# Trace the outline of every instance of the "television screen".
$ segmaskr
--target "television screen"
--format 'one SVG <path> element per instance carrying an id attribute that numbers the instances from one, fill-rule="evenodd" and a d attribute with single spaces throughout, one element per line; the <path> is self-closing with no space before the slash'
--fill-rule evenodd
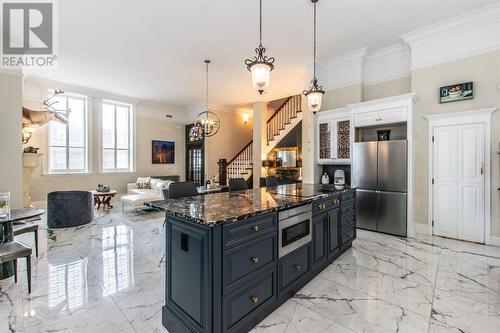
<path id="1" fill-rule="evenodd" d="M 175 164 L 175 143 L 170 141 L 164 141 L 152 140 L 152 164 Z"/>

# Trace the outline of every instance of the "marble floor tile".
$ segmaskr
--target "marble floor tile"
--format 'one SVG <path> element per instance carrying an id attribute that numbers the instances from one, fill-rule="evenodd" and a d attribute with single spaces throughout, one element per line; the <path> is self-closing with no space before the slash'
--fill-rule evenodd
<path id="1" fill-rule="evenodd" d="M 354 246 L 318 275 L 293 298 L 286 302 L 253 329 L 252 333 L 339 332 L 447 332 L 487 333 L 500 331 L 500 248 L 420 235 L 415 238 L 401 238 L 359 230 Z M 164 301 L 164 246 L 163 213 L 126 210 L 123 214 L 118 202 L 113 210 L 98 210 L 91 224 L 75 228 L 47 230 L 44 219 L 40 224 L 39 258 L 33 256 L 32 269 L 33 292 L 28 296 L 24 262 L 19 262 L 19 282 L 15 285 L 12 278 L 0 281 L 0 332 L 167 332 L 161 323 L 161 307 Z M 31 246 L 34 244 L 32 234 L 20 235 L 20 240 Z"/>

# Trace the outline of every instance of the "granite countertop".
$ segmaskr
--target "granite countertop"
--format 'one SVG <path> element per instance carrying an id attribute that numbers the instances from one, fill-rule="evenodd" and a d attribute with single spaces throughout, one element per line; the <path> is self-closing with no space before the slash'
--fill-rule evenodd
<path id="1" fill-rule="evenodd" d="M 346 187 L 332 191 L 324 192 L 322 190 L 321 185 L 297 184 L 291 184 L 272 187 L 196 196 L 148 202 L 145 203 L 146 205 L 172 214 L 196 223 L 213 227 L 220 224 L 224 224 L 239 221 L 244 219 L 273 211 L 277 211 L 309 203 L 314 200 L 327 197 L 347 191 L 352 188 Z"/>

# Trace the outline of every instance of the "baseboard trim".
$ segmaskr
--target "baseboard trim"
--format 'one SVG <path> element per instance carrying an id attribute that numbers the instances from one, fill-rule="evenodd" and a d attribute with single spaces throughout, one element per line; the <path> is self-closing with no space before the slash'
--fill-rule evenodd
<path id="1" fill-rule="evenodd" d="M 500 237 L 490 236 L 490 239 L 488 243 L 487 244 L 487 245 L 500 246 Z"/>
<path id="2" fill-rule="evenodd" d="M 421 234 L 428 235 L 429 233 L 428 231 L 429 229 L 427 224 L 418 223 L 414 223 L 414 229 L 416 234 Z"/>

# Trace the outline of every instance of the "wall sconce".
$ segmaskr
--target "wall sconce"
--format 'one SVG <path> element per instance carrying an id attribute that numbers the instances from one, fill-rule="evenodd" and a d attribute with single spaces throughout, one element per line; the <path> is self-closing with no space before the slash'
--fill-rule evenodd
<path id="1" fill-rule="evenodd" d="M 249 119 L 249 115 L 247 114 L 243 114 L 243 118 L 244 124 L 248 124 L 247 123 Z"/>

